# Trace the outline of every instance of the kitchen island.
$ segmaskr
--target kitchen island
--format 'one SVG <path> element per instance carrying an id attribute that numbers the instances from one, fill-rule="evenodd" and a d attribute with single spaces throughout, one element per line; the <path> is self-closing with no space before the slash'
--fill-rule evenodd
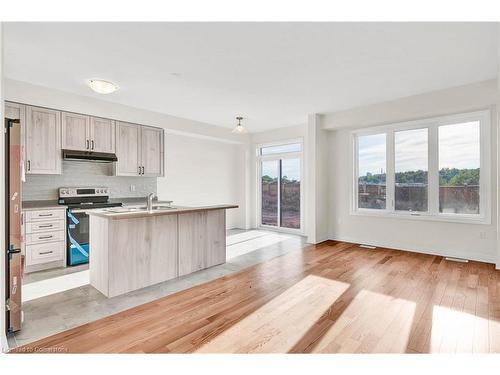
<path id="1" fill-rule="evenodd" d="M 235 204 L 203 207 L 172 207 L 158 206 L 150 211 L 140 208 L 118 208 L 88 211 L 89 217 L 91 254 L 89 267 L 90 273 L 90 284 L 106 296 L 112 297 L 162 282 L 226 262 L 226 209 L 238 208 Z"/>

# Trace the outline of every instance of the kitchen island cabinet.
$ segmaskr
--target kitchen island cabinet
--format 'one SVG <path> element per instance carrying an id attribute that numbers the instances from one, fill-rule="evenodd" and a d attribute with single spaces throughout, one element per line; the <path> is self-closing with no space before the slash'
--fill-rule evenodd
<path id="1" fill-rule="evenodd" d="M 92 251 L 89 268 L 91 285 L 108 297 L 113 297 L 220 264 L 226 263 L 225 213 L 226 209 L 237 208 L 234 204 L 204 207 L 177 207 L 169 209 L 160 209 L 149 212 L 145 210 L 98 210 L 88 210 L 90 221 L 90 247 Z"/>

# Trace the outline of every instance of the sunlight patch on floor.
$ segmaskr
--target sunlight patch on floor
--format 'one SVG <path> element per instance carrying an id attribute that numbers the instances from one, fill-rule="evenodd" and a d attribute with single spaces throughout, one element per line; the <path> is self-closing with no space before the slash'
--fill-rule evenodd
<path id="1" fill-rule="evenodd" d="M 315 345 L 312 351 L 320 353 L 332 353 L 336 352 L 345 353 L 367 352 L 382 353 L 405 353 L 411 330 L 416 304 L 411 301 L 405 300 L 366 290 L 361 290 L 354 298 L 334 323 Z"/>
<path id="2" fill-rule="evenodd" d="M 436 306 L 433 308 L 432 321 L 432 327 L 429 348 L 429 353 L 462 353 L 485 352 L 489 352 L 488 333 L 488 319 L 484 318 L 462 311 L 458 311 L 451 308 Z"/>
<path id="3" fill-rule="evenodd" d="M 227 237 L 227 259 L 231 259 L 268 246 L 274 245 L 292 238 L 294 236 L 278 233 L 259 231 L 251 231 L 242 233 L 230 236 Z"/>
<path id="4" fill-rule="evenodd" d="M 197 352 L 210 353 L 286 353 L 298 342 L 327 310 L 348 288 L 349 284 L 313 275 L 309 275 L 269 302 L 200 348 Z"/>
<path id="5" fill-rule="evenodd" d="M 25 302 L 50 295 L 89 284 L 89 270 L 78 272 L 76 272 L 61 276 L 38 281 L 23 285 L 22 290 L 22 301 Z"/>

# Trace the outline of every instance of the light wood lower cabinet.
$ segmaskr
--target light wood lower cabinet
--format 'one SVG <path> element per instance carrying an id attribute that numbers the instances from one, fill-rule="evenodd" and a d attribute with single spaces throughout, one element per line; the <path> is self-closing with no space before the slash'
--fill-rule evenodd
<path id="1" fill-rule="evenodd" d="M 90 244 L 92 251 L 90 258 L 90 278 L 92 286 L 108 297 L 112 297 L 177 277 L 178 269 L 177 215 L 165 215 L 146 218 L 123 220 L 111 220 L 94 216 L 90 216 Z"/>
<path id="2" fill-rule="evenodd" d="M 40 267 L 36 269 L 31 268 L 38 265 L 38 266 L 43 265 L 52 264 L 52 262 L 60 262 L 64 259 L 65 245 L 61 240 L 56 242 L 50 242 L 39 244 L 26 245 L 26 266 L 30 268 L 32 271 L 44 269 L 47 269 L 47 267 Z"/>
<path id="3" fill-rule="evenodd" d="M 26 273 L 47 269 L 66 266 L 66 207 L 50 209 L 23 210 L 24 224 L 24 237 L 23 242 L 26 262 L 24 267 Z"/>

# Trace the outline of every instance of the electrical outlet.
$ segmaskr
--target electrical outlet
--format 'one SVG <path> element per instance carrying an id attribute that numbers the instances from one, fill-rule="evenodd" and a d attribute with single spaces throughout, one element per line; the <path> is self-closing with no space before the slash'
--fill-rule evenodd
<path id="1" fill-rule="evenodd" d="M 136 188 L 135 185 L 130 185 L 130 190 L 131 192 L 135 192 Z"/>
<path id="2" fill-rule="evenodd" d="M 480 231 L 479 234 L 480 239 L 486 239 L 486 232 L 484 231 Z"/>

